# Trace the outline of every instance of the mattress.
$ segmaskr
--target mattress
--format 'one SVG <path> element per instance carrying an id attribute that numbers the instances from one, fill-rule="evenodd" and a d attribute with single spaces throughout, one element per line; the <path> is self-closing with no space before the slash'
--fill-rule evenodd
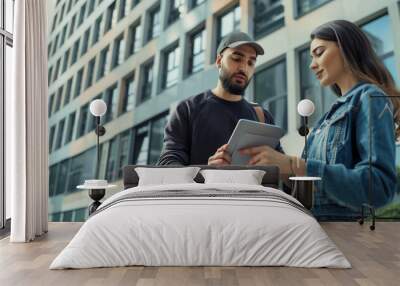
<path id="1" fill-rule="evenodd" d="M 52 262 L 49 269 L 113 267 L 138 265 L 151 266 L 276 266 L 350 268 L 350 263 L 309 212 L 294 198 L 277 189 L 252 185 L 226 184 L 181 184 L 135 187 L 118 193 L 105 200 L 99 208 L 83 225 L 71 241 Z"/>

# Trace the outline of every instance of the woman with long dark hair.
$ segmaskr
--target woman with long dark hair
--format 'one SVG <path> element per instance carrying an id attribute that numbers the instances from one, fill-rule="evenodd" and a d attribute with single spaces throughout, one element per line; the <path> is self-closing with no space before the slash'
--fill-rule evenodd
<path id="1" fill-rule="evenodd" d="M 262 165 L 267 164 L 278 165 L 282 173 L 300 175 L 318 176 L 323 180 L 318 184 L 312 211 L 318 219 L 353 219 L 360 215 L 361 204 L 369 202 L 368 188 L 369 176 L 369 155 L 372 160 L 372 180 L 373 184 L 372 203 L 375 207 L 383 206 L 392 199 L 395 191 L 396 181 L 395 158 L 395 140 L 400 134 L 400 129 L 394 126 L 400 123 L 400 107 L 399 98 L 387 97 L 400 95 L 389 72 L 376 55 L 367 37 L 357 25 L 344 20 L 336 20 L 319 26 L 312 32 L 310 50 L 312 61 L 310 67 L 322 86 L 330 86 L 338 98 L 329 111 L 317 122 L 308 138 L 308 160 L 282 154 L 266 146 L 245 149 L 241 152 L 252 156 L 249 164 Z M 372 128 L 371 136 L 372 144 L 370 149 L 369 124 Z M 382 96 L 371 99 L 370 105 L 370 96 Z"/>

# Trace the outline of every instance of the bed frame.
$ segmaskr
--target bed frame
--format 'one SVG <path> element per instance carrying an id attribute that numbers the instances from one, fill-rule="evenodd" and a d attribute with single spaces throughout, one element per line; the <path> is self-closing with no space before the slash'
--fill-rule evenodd
<path id="1" fill-rule="evenodd" d="M 246 170 L 251 169 L 267 171 L 262 180 L 262 185 L 266 187 L 279 188 L 280 177 L 279 168 L 276 166 L 243 166 L 237 165 L 219 166 L 197 165 L 193 165 L 191 166 L 199 167 L 203 170 L 208 169 L 235 170 Z M 161 166 L 141 165 L 128 165 L 123 168 L 123 180 L 124 190 L 130 188 L 138 186 L 139 179 L 138 175 L 135 170 L 136 167 L 155 168 L 181 168 L 187 166 L 165 165 Z M 95 190 L 90 190 L 89 195 L 93 201 L 88 207 L 89 211 L 89 216 L 96 211 L 96 210 L 101 204 L 100 200 L 104 197 L 105 189 L 97 189 Z M 204 178 L 199 172 L 195 178 L 195 182 L 200 183 L 204 183 Z"/>
<path id="2" fill-rule="evenodd" d="M 276 166 L 240 166 L 236 165 L 220 166 L 196 165 L 192 165 L 201 168 L 202 170 L 207 169 L 235 170 L 244 170 L 251 169 L 262 170 L 267 171 L 262 180 L 262 185 L 268 187 L 279 188 L 279 168 Z M 134 169 L 137 167 L 160 168 L 181 168 L 186 166 L 178 166 L 168 165 L 160 166 L 138 165 L 128 165 L 123 168 L 123 181 L 124 189 L 135 187 L 138 185 L 139 177 Z M 204 183 L 204 179 L 199 171 L 194 180 L 198 183 Z"/>

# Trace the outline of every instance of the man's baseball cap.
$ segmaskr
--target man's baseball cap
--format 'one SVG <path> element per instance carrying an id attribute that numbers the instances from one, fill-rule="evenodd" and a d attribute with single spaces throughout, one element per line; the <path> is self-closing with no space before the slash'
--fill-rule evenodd
<path id="1" fill-rule="evenodd" d="M 234 48 L 243 45 L 249 45 L 253 47 L 256 51 L 257 55 L 263 55 L 264 53 L 264 49 L 247 34 L 243 32 L 235 31 L 229 34 L 222 39 L 221 42 L 218 47 L 217 52 L 218 55 L 222 53 L 226 48 Z"/>

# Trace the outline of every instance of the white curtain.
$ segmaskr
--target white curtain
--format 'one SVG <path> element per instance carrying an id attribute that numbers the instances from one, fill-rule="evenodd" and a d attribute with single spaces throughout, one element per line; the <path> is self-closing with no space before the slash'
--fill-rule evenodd
<path id="1" fill-rule="evenodd" d="M 11 189 L 11 231 L 10 242 L 26 242 L 30 241 L 46 232 L 48 228 L 48 139 L 47 110 L 47 31 L 46 0 L 19 0 L 15 2 L 14 35 L 14 46 L 13 51 L 14 61 L 13 86 L 14 93 L 6 101 L 6 187 Z"/>

